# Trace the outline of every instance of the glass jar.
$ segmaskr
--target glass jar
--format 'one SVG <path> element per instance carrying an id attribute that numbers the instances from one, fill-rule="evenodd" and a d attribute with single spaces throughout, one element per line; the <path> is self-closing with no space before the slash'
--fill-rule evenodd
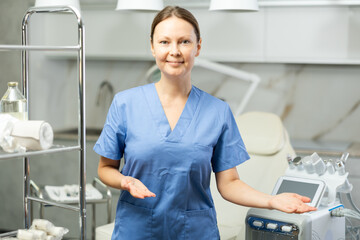
<path id="1" fill-rule="evenodd" d="M 28 116 L 27 111 L 27 101 L 26 99 L 19 90 L 18 87 L 18 83 L 16 82 L 8 82 L 8 88 L 1 100 L 0 111 L 2 113 L 4 113 L 9 114 L 16 118 L 20 120 L 27 120 Z"/>

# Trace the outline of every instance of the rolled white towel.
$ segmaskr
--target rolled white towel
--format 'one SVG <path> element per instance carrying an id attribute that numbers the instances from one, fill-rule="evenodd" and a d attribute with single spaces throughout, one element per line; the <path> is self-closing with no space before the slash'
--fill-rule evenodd
<path id="1" fill-rule="evenodd" d="M 62 238 L 56 238 L 55 236 L 47 235 L 46 240 L 59 240 Z"/>
<path id="2" fill-rule="evenodd" d="M 67 228 L 61 227 L 55 227 L 51 228 L 51 229 L 49 233 L 49 235 L 56 237 L 54 238 L 60 238 L 60 240 L 63 236 L 64 235 L 67 233 L 68 233 L 69 230 Z"/>
<path id="3" fill-rule="evenodd" d="M 34 219 L 31 226 L 31 229 L 41 230 L 47 232 L 45 233 L 49 233 L 52 228 L 54 227 L 53 223 L 52 223 L 49 221 L 45 219 Z"/>
<path id="4" fill-rule="evenodd" d="M 30 232 L 29 230 L 23 229 L 19 229 L 17 232 L 17 238 L 21 240 L 32 240 L 36 239 L 34 237 L 34 233 Z"/>
<path id="5" fill-rule="evenodd" d="M 36 240 L 46 240 L 46 236 L 47 236 L 46 232 L 42 231 L 43 230 L 30 229 L 29 232 L 33 233 L 33 239 Z"/>
<path id="6" fill-rule="evenodd" d="M 17 142 L 21 146 L 26 148 L 26 150 L 44 150 L 48 149 L 52 146 L 53 142 L 53 138 L 54 136 L 52 128 L 50 124 L 44 121 L 19 121 L 14 123 L 14 126 L 11 135 Z"/>

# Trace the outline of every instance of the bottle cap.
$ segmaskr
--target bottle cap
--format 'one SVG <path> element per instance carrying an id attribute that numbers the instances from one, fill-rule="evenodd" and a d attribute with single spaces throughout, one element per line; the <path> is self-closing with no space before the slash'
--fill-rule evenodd
<path id="1" fill-rule="evenodd" d="M 18 82 L 8 82 L 8 86 L 10 87 L 14 87 L 18 85 Z"/>

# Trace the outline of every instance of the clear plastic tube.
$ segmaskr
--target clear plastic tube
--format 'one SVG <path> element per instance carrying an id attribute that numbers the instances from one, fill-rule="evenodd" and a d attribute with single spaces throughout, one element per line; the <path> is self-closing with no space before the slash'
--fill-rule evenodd
<path id="1" fill-rule="evenodd" d="M 354 204 L 351 193 L 347 193 L 347 197 L 350 203 L 355 210 L 356 211 L 360 214 L 360 209 Z"/>

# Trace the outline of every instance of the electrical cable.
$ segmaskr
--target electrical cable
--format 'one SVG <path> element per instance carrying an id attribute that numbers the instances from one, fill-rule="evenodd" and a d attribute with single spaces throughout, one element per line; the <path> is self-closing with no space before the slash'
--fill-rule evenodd
<path id="1" fill-rule="evenodd" d="M 337 208 L 331 211 L 330 210 L 331 216 L 338 217 L 349 217 L 354 218 L 360 220 L 360 213 L 357 212 L 351 209 L 339 208 Z"/>
<path id="2" fill-rule="evenodd" d="M 346 232 L 350 234 L 353 239 L 358 240 L 359 240 L 359 232 L 360 226 L 356 227 L 355 228 L 349 218 L 353 218 L 359 220 L 360 220 L 360 213 L 357 212 L 357 211 L 350 209 L 341 208 L 337 208 L 335 209 L 330 211 L 331 216 L 336 217 L 346 217 L 344 218 L 348 221 L 346 222 L 350 222 L 350 226 L 346 229 Z"/>
<path id="3" fill-rule="evenodd" d="M 354 235 L 353 230 L 354 226 L 353 228 L 353 224 L 352 222 L 349 218 L 345 218 L 346 221 L 348 225 L 349 225 L 351 226 L 347 226 L 346 231 L 346 233 L 349 233 L 351 235 L 352 239 L 357 240 L 356 237 L 356 235 Z"/>
<path id="4" fill-rule="evenodd" d="M 347 197 L 350 203 L 355 210 L 360 214 L 360 209 L 354 204 L 351 193 L 352 192 L 348 193 L 347 192 Z"/>

